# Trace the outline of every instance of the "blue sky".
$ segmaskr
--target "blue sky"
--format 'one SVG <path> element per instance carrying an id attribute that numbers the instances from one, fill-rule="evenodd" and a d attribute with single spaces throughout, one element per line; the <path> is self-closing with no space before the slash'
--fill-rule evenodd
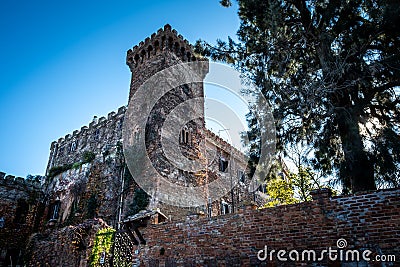
<path id="1" fill-rule="evenodd" d="M 1 62 L 0 91 L 0 105 L 2 110 L 0 118 L 0 171 L 24 177 L 28 174 L 44 174 L 51 142 L 89 123 L 95 115 L 101 117 L 127 103 L 130 78 L 130 72 L 125 63 L 126 51 L 168 23 L 193 44 L 199 38 L 214 43 L 217 38 L 224 39 L 228 36 L 234 36 L 239 26 L 236 7 L 226 8 L 221 7 L 218 0 L 192 1 L 30 1 L 19 1 L 3 0 L 0 5 L 0 58 Z"/>

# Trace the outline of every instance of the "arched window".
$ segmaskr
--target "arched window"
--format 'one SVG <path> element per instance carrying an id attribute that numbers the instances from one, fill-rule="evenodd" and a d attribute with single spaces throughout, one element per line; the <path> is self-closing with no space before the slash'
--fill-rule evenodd
<path id="1" fill-rule="evenodd" d="M 191 136 L 189 131 L 186 127 L 182 129 L 180 133 L 180 137 L 179 139 L 181 144 L 190 144 L 191 142 Z"/>
<path id="2" fill-rule="evenodd" d="M 174 38 L 170 37 L 168 39 L 168 49 L 171 50 L 172 50 L 173 44 L 173 39 Z"/>
<path id="3" fill-rule="evenodd" d="M 174 46 L 175 46 L 174 50 L 176 51 L 174 51 L 178 56 L 180 52 L 180 47 L 178 42 L 176 42 Z"/>
<path id="4" fill-rule="evenodd" d="M 140 57 L 137 53 L 134 58 L 135 66 L 136 68 L 140 62 L 139 59 L 140 61 Z"/>
<path id="5" fill-rule="evenodd" d="M 72 152 L 76 150 L 77 145 L 77 141 L 73 141 L 70 146 L 69 152 Z"/>
<path id="6" fill-rule="evenodd" d="M 231 213 L 231 206 L 229 204 L 224 201 L 222 201 L 221 204 L 221 214 L 226 214 Z"/>
<path id="7" fill-rule="evenodd" d="M 144 50 L 142 50 L 141 55 L 141 63 L 143 63 L 146 56 L 146 51 Z"/>

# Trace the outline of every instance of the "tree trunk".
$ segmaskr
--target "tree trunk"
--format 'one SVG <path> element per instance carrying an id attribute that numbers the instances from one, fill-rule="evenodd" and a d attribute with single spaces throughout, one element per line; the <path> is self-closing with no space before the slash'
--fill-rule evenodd
<path id="1" fill-rule="evenodd" d="M 343 108 L 337 111 L 336 115 L 340 137 L 342 142 L 342 146 L 344 154 L 344 159 L 343 166 L 341 169 L 340 177 L 342 181 L 350 181 L 351 192 L 356 192 L 370 190 L 376 190 L 374 178 L 374 172 L 373 163 L 369 160 L 363 144 L 359 129 L 358 120 L 356 114 L 350 109 L 345 109 Z"/>

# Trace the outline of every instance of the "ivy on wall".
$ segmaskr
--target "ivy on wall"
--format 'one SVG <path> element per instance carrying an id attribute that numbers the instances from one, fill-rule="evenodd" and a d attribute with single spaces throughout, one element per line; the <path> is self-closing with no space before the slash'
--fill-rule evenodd
<path id="1" fill-rule="evenodd" d="M 89 266 L 92 267 L 101 266 L 101 259 L 105 263 L 109 261 L 111 254 L 111 249 L 113 245 L 115 232 L 116 230 L 112 228 L 108 228 L 100 229 L 96 234 L 96 235 L 95 239 L 90 258 Z"/>
<path id="2" fill-rule="evenodd" d="M 72 163 L 59 166 L 53 166 L 52 169 L 51 167 L 47 176 L 50 178 L 52 178 L 59 174 L 71 169 L 77 169 L 84 164 L 92 162 L 95 158 L 95 153 L 90 151 L 84 151 L 81 157 L 81 160 L 72 164 Z"/>

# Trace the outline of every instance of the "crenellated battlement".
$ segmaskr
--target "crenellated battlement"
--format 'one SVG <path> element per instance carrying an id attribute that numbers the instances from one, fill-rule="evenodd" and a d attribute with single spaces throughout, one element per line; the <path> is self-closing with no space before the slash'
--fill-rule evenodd
<path id="1" fill-rule="evenodd" d="M 90 122 L 88 126 L 82 126 L 80 130 L 74 130 L 72 134 L 66 134 L 65 137 L 61 137 L 57 140 L 59 141 L 54 141 L 52 142 L 52 146 L 56 144 L 61 144 L 61 143 L 69 141 L 73 139 L 78 138 L 84 134 L 89 130 L 92 130 L 103 127 L 105 122 L 119 118 L 125 114 L 126 108 L 127 107 L 123 106 L 118 109 L 117 113 L 113 111 L 109 113 L 108 112 L 107 118 L 103 116 L 104 117 L 97 118 L 97 116 L 94 116 L 94 118 L 92 122 Z"/>
<path id="2" fill-rule="evenodd" d="M 166 24 L 164 28 L 160 28 L 157 32 L 152 34 L 151 37 L 147 37 L 144 42 L 142 41 L 137 45 L 127 51 L 126 63 L 130 67 L 131 71 L 142 64 L 147 60 L 160 53 L 164 51 L 169 51 L 173 52 L 180 57 L 183 62 L 187 62 L 201 60 L 207 60 L 195 54 L 192 47 L 187 40 L 182 37 L 182 35 L 178 34 L 176 30 L 171 28 L 170 24 Z"/>
<path id="3" fill-rule="evenodd" d="M 96 115 L 88 126 L 82 126 L 80 130 L 75 130 L 72 134 L 68 134 L 51 143 L 49 163 L 47 167 L 47 173 L 51 167 L 74 163 L 80 160 L 81 155 L 85 151 L 89 151 L 97 154 L 102 152 L 103 148 L 107 145 L 115 145 L 122 137 L 122 127 L 124 116 L 125 116 L 126 106 L 122 106 L 116 111 L 118 112 L 112 111 L 106 116 L 98 118 Z"/>
<path id="4" fill-rule="evenodd" d="M 35 189 L 37 190 L 41 188 L 41 183 L 33 180 L 29 180 L 22 177 L 17 177 L 13 175 L 7 174 L 4 172 L 0 172 L 0 186 L 7 186 L 20 188 L 27 189 Z"/>
<path id="5" fill-rule="evenodd" d="M 220 147 L 223 151 L 228 152 L 234 153 L 237 155 L 244 156 L 243 152 L 242 152 L 238 149 L 230 144 L 210 130 L 208 129 L 206 129 L 206 138 L 210 139 L 208 140 L 213 140 L 215 143 L 215 145 L 220 146 Z"/>

